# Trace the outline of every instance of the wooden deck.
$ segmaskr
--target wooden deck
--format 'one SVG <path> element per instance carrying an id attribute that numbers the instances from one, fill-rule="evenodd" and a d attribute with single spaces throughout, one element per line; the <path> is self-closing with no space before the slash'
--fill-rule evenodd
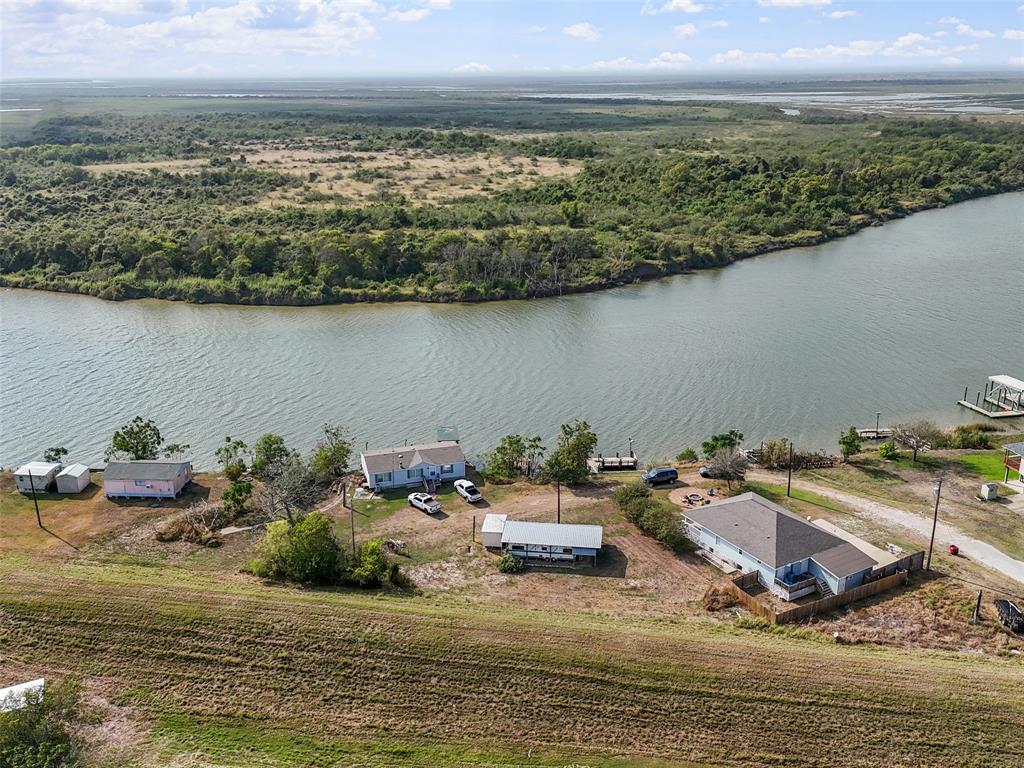
<path id="1" fill-rule="evenodd" d="M 978 404 L 972 403 L 966 400 L 959 400 L 958 405 L 964 407 L 993 419 L 1004 418 L 1017 418 L 1024 417 L 1024 410 L 988 410 Z"/>

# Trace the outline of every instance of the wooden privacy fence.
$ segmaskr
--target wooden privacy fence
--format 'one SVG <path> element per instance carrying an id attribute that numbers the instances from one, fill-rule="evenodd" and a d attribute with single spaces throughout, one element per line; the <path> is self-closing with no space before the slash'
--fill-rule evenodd
<path id="1" fill-rule="evenodd" d="M 759 584 L 757 571 L 739 575 L 730 579 L 728 588 L 740 603 L 752 613 L 774 624 L 792 623 L 845 605 L 850 603 L 888 590 L 906 583 L 909 574 L 907 570 L 897 570 L 896 572 L 838 594 L 800 605 L 778 612 L 771 606 L 745 591 Z M 915 558 L 924 553 L 916 553 L 905 559 Z"/>

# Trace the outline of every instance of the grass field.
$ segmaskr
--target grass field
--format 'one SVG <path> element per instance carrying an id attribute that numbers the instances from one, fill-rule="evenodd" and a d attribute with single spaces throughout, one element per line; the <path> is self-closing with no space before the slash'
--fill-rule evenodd
<path id="1" fill-rule="evenodd" d="M 110 755 L 107 764 L 133 764 L 144 753 L 150 764 L 203 765 L 523 765 L 649 765 L 654 759 L 699 765 L 938 766 L 1010 765 L 1024 760 L 1024 746 L 1016 735 L 1024 725 L 1020 662 L 834 645 L 822 636 L 773 635 L 723 624 L 613 619 L 574 612 L 529 611 L 512 605 L 499 611 L 412 597 L 366 595 L 265 586 L 240 577 L 220 578 L 183 568 L 81 561 L 26 568 L 25 558 L 0 559 L 1 669 L 25 674 L 70 672 L 85 676 L 106 693 L 107 708 L 155 725 L 131 756 Z"/>
<path id="2" fill-rule="evenodd" d="M 1021 646 L 988 621 L 968 626 L 971 591 L 937 575 L 805 627 L 780 629 L 701 610 L 699 597 L 719 573 L 690 555 L 675 555 L 637 532 L 610 504 L 609 492 L 622 476 L 563 493 L 563 521 L 602 521 L 608 547 L 603 567 L 576 573 L 539 568 L 513 578 L 496 573 L 494 557 L 477 545 L 466 552 L 470 517 L 483 511 L 443 492 L 446 518 L 432 518 L 410 509 L 402 496 L 360 508 L 358 535 L 407 539 L 413 556 L 399 560 L 419 586 L 413 590 L 302 589 L 262 582 L 240 572 L 259 533 L 231 535 L 219 549 L 156 543 L 151 535 L 176 508 L 113 504 L 96 492 L 79 499 L 47 499 L 42 512 L 50 532 L 37 529 L 30 501 L 11 491 L 9 474 L 0 485 L 0 682 L 74 674 L 85 682 L 100 721 L 89 730 L 91 764 L 105 768 L 144 766 L 609 766 L 1004 766 L 1024 761 Z M 521 484 L 484 487 L 490 510 L 548 520 L 554 501 L 552 489 Z M 804 515 L 847 516 L 843 506 L 804 492 L 785 502 Z M 784 501 L 784 488 L 763 482 L 752 489 Z M 218 493 L 220 480 L 205 476 L 196 494 Z M 339 534 L 347 532 L 348 514 L 335 511 Z"/>

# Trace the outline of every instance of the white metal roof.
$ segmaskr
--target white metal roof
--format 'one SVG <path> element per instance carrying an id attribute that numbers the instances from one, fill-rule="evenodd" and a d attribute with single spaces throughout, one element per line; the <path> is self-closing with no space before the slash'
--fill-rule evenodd
<path id="1" fill-rule="evenodd" d="M 58 474 L 58 477 L 63 476 L 69 476 L 77 478 L 89 474 L 90 470 L 88 465 L 77 463 L 66 467 Z"/>
<path id="2" fill-rule="evenodd" d="M 44 477 L 54 470 L 60 468 L 61 464 L 57 463 L 38 461 L 35 461 L 24 464 L 15 471 L 15 475 L 27 475 L 30 473 L 35 477 Z"/>
<path id="3" fill-rule="evenodd" d="M 481 533 L 501 533 L 506 523 L 507 515 L 501 514 L 486 514 L 481 529 Z"/>
<path id="4" fill-rule="evenodd" d="M 45 680 L 44 678 L 34 680 L 0 689 L 0 712 L 9 712 L 19 709 L 25 705 L 25 698 L 28 693 L 35 692 L 42 692 L 44 688 Z"/>
<path id="5" fill-rule="evenodd" d="M 545 545 L 549 546 L 600 549 L 602 545 L 603 528 L 599 525 L 564 524 L 516 521 L 506 521 L 502 533 L 502 544 Z"/>
<path id="6" fill-rule="evenodd" d="M 996 375 L 988 378 L 988 381 L 1007 388 L 1017 390 L 1024 392 L 1024 381 L 1008 375 Z"/>

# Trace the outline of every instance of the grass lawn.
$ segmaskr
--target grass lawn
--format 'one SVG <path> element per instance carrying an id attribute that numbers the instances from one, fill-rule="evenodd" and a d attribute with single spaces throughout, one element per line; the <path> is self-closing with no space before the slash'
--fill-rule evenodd
<path id="1" fill-rule="evenodd" d="M 984 480 L 1003 483 L 1004 477 L 1004 454 L 1002 450 L 965 454 L 958 457 L 958 462 L 968 470 Z M 1017 480 L 1020 475 L 1016 472 L 1010 471 L 1009 480 Z"/>

